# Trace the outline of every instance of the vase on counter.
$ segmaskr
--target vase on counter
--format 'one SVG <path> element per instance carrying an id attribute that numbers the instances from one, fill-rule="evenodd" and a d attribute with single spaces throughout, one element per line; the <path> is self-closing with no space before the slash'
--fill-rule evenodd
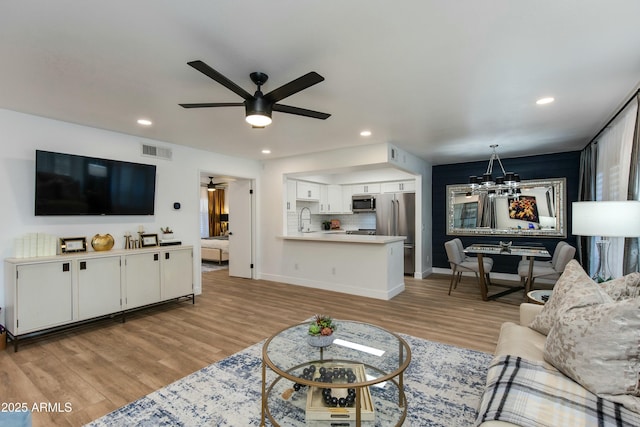
<path id="1" fill-rule="evenodd" d="M 91 245 L 95 251 L 107 251 L 112 249 L 114 245 L 114 238 L 109 234 L 96 234 L 91 241 Z"/>

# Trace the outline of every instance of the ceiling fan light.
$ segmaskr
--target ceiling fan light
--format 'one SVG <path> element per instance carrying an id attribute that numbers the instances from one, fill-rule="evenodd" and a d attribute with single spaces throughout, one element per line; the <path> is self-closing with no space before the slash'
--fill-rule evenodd
<path id="1" fill-rule="evenodd" d="M 271 117 L 263 113 L 261 114 L 257 114 L 247 115 L 246 118 L 246 122 L 250 124 L 255 127 L 264 127 L 271 124 L 273 122 L 272 121 Z"/>
<path id="2" fill-rule="evenodd" d="M 207 189 L 209 192 L 213 192 L 216 191 L 215 186 L 215 185 L 212 181 L 212 177 L 208 177 L 210 178 L 210 183 L 207 184 Z"/>

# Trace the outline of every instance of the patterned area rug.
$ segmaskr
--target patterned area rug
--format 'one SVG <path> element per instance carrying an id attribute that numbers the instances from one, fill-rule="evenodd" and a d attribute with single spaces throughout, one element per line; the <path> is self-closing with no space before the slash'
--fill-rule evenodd
<path id="1" fill-rule="evenodd" d="M 87 425 L 93 427 L 149 426 L 260 426 L 261 376 L 261 342 L 164 387 Z M 408 404 L 408 412 L 404 426 L 457 426 L 473 426 L 485 382 L 487 368 L 493 356 L 489 354 L 433 342 L 402 334 L 412 348 L 412 361 L 405 374 L 405 391 Z M 305 426 L 304 411 L 306 400 L 304 391 L 298 391 L 286 402 L 281 397 L 281 392 L 292 384 L 284 379 L 278 383 L 282 390 L 275 388 L 270 397 L 270 411 L 282 426 Z M 371 386 L 372 397 L 376 402 L 376 421 L 362 424 L 370 426 L 396 425 L 385 418 L 385 408 L 381 394 L 390 393 L 394 386 L 389 384 L 383 389 Z M 275 376 L 271 374 L 269 383 Z"/>

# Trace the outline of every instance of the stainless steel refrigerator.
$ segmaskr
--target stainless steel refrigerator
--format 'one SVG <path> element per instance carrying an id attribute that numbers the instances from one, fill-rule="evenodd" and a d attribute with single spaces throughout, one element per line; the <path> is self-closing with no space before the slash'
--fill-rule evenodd
<path id="1" fill-rule="evenodd" d="M 381 194 L 376 196 L 376 235 L 406 236 L 407 238 L 404 243 L 404 275 L 413 275 L 415 270 L 415 193 L 390 193 L 388 194 Z"/>

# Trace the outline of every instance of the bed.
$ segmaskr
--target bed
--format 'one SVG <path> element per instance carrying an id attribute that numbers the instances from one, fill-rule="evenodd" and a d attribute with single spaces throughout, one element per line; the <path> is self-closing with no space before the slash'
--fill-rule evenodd
<path id="1" fill-rule="evenodd" d="M 229 243 L 228 236 L 215 236 L 217 237 L 201 238 L 201 259 L 205 261 L 213 261 L 222 264 L 223 261 L 228 261 L 229 259 L 228 247 Z"/>

